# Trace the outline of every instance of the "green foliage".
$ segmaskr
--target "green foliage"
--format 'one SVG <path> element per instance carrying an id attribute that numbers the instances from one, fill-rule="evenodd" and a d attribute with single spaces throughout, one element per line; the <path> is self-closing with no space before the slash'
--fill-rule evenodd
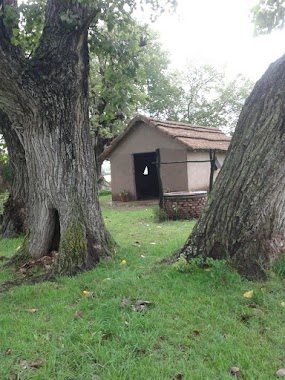
<path id="1" fill-rule="evenodd" d="M 225 287 L 224 279 L 220 277 L 220 287 L 217 278 L 211 277 L 211 273 L 200 268 L 188 275 L 182 274 L 171 266 L 158 264 L 162 259 L 167 257 L 184 242 L 189 232 L 189 222 L 169 222 L 159 226 L 153 222 L 151 209 L 123 208 L 119 210 L 104 203 L 103 211 L 108 227 L 121 247 L 115 259 L 101 262 L 96 269 L 73 277 L 65 277 L 53 282 L 15 288 L 1 295 L 0 332 L 0 349 L 1 355 L 0 379 L 13 378 L 35 380 L 55 379 L 60 380 L 73 379 L 82 380 L 99 378 L 104 380 L 123 379 L 169 379 L 173 378 L 229 380 L 233 378 L 229 371 L 231 367 L 238 366 L 246 379 L 266 380 L 275 378 L 277 368 L 283 367 L 282 360 L 284 356 L 284 281 L 276 279 L 265 284 L 243 281 L 236 275 Z M 0 255 L 12 255 L 21 240 L 1 240 L 0 245 Z M 137 300 L 145 300 L 153 303 L 140 312 L 133 311 L 132 306 Z M 0 282 L 15 275 L 6 269 L 0 271 Z M 242 294 L 252 288 L 257 299 L 245 299 Z M 83 290 L 95 293 L 93 297 L 84 296 Z M 130 305 L 125 307 L 122 303 L 123 299 L 130 299 Z M 39 363 L 38 367 L 31 367 L 31 363 Z M 157 245 L 149 245 L 150 241 L 155 241 Z M 120 265 L 122 260 L 126 260 L 126 265 Z M 34 309 L 34 314 L 25 310 Z M 104 196 L 101 201 L 108 202 Z"/>
<path id="2" fill-rule="evenodd" d="M 150 111 L 150 104 L 153 111 L 157 105 L 161 107 L 159 97 L 170 97 L 166 83 L 171 82 L 166 75 L 169 62 L 166 52 L 162 50 L 155 34 L 145 25 L 139 25 L 135 20 L 128 18 L 117 23 L 110 31 L 106 25 L 101 25 L 92 31 L 90 42 L 91 53 L 90 88 L 90 102 L 91 128 L 96 137 L 104 141 L 109 140 L 118 134 L 121 129 L 126 126 L 126 120 L 130 119 L 139 110 Z"/>
<path id="3" fill-rule="evenodd" d="M 5 6 L 4 11 L 4 22 L 6 26 L 12 30 L 11 37 L 11 43 L 16 46 L 20 45 L 25 53 L 26 55 L 30 55 L 35 49 L 38 43 L 40 36 L 42 32 L 44 19 L 44 9 L 46 4 L 46 0 L 28 0 L 24 2 L 21 2 L 17 8 L 9 6 Z"/>
<path id="4" fill-rule="evenodd" d="M 255 32 L 257 35 L 270 33 L 273 30 L 279 29 L 283 29 L 285 24 L 285 0 L 260 0 L 258 4 L 252 8 L 251 12 L 252 20 L 255 25 Z"/>
<path id="5" fill-rule="evenodd" d="M 285 277 L 285 255 L 284 255 L 275 262 L 274 263 L 272 266 L 272 270 L 279 276 L 281 277 Z"/>
<path id="6" fill-rule="evenodd" d="M 227 80 L 225 70 L 218 70 L 214 67 L 210 65 L 197 65 L 191 62 L 186 69 L 176 74 L 176 88 L 180 88 L 180 93 L 176 98 L 176 108 L 170 113 L 168 119 L 174 116 L 174 120 L 181 120 L 189 122 L 195 125 L 201 125 L 221 128 L 226 132 L 233 132 L 235 127 L 242 107 L 246 98 L 253 87 L 253 83 L 241 74 L 237 75 L 233 80 Z"/>
<path id="7" fill-rule="evenodd" d="M 9 159 L 6 144 L 2 136 L 0 134 L 0 163 L 7 163 Z"/>
<path id="8" fill-rule="evenodd" d="M 169 220 L 167 213 L 161 208 L 158 206 L 157 206 L 153 208 L 153 210 L 154 220 L 158 222 L 163 222 Z"/>
<path id="9" fill-rule="evenodd" d="M 4 206 L 4 204 L 8 198 L 9 194 L 8 191 L 4 191 L 6 192 L 0 192 L 0 215 L 3 214 Z"/>
<path id="10" fill-rule="evenodd" d="M 12 176 L 11 167 L 9 162 L 4 162 L 2 165 L 1 172 L 2 170 L 2 175 L 4 182 L 11 183 L 12 181 Z"/>
<path id="11" fill-rule="evenodd" d="M 225 260 L 216 260 L 212 258 L 207 258 L 199 257 L 193 258 L 187 261 L 186 257 L 182 254 L 177 261 L 177 262 L 173 264 L 173 267 L 178 271 L 184 273 L 188 273 L 199 270 L 204 269 L 209 270 L 209 272 L 212 270 L 219 272 L 222 271 L 226 264 Z"/>
<path id="12" fill-rule="evenodd" d="M 11 43 L 14 45 L 20 45 L 23 49 L 27 56 L 31 55 L 35 50 L 39 41 L 43 29 L 44 21 L 44 16 L 47 0 L 27 0 L 22 2 L 17 6 L 6 5 L 2 7 L 0 14 L 6 27 L 12 30 L 11 37 Z M 131 14 L 140 6 L 142 10 L 146 8 L 150 10 L 151 18 L 155 18 L 159 13 L 166 11 L 173 11 L 176 6 L 176 0 L 165 0 L 162 2 L 155 0 L 120 0 L 115 3 L 111 0 L 101 0 L 94 2 L 94 0 L 72 0 L 73 3 L 78 3 L 91 9 L 95 7 L 99 10 L 93 20 L 93 25 L 96 25 L 99 21 L 104 23 L 107 27 L 108 31 L 112 31 L 117 24 L 122 21 L 126 24 Z M 67 10 L 60 13 L 60 18 L 67 28 L 77 28 L 79 20 L 77 14 L 73 14 L 67 6 Z"/>
<path id="13" fill-rule="evenodd" d="M 99 196 L 102 196 L 111 195 L 111 191 L 109 190 L 100 190 L 99 192 Z"/>

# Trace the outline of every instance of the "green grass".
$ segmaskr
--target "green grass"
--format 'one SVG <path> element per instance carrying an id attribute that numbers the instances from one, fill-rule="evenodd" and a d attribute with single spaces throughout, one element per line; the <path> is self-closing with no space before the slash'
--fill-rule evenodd
<path id="1" fill-rule="evenodd" d="M 276 370 L 284 365 L 281 360 L 285 357 L 285 339 L 284 335 L 285 307 L 284 281 L 274 276 L 265 284 L 243 280 L 223 264 L 212 267 L 210 271 L 195 268 L 183 272 L 183 268 L 158 264 L 162 260 L 183 244 L 193 226 L 193 222 L 182 221 L 155 223 L 151 206 L 142 207 L 109 205 L 109 196 L 101 196 L 101 202 L 106 224 L 120 246 L 115 259 L 103 262 L 94 270 L 71 278 L 61 278 L 56 282 L 15 288 L 0 296 L 0 379 L 75 380 L 161 380 L 176 379 L 180 373 L 184 379 L 197 380 L 232 379 L 228 368 L 238 366 L 247 380 L 274 380 Z M 20 241 L 0 241 L 0 254 L 12 254 Z M 131 305 L 136 299 L 152 302 L 141 312 L 134 312 Z M 242 294 L 250 289 L 254 291 L 252 299 L 245 299 Z M 28 366 L 39 359 L 43 363 L 37 368 L 33 369 Z M 131 304 L 125 307 L 120 306 L 124 298 L 132 299 Z M 83 296 L 83 289 L 94 293 L 94 297 Z M 37 309 L 33 314 L 25 309 Z M 74 317 L 79 312 L 80 318 Z"/>

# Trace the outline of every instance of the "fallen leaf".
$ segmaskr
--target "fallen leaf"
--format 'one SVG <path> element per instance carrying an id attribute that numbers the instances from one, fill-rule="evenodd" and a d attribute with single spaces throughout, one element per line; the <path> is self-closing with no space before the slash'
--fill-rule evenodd
<path id="1" fill-rule="evenodd" d="M 36 369 L 43 365 L 43 361 L 40 359 L 37 360 L 33 362 L 29 363 L 29 367 L 32 368 L 36 368 Z"/>
<path id="2" fill-rule="evenodd" d="M 32 308 L 28 308 L 24 310 L 27 312 L 30 313 L 34 313 L 39 309 Z"/>
<path id="3" fill-rule="evenodd" d="M 86 291 L 88 290 L 83 290 L 83 292 L 82 292 L 84 296 L 89 297 L 94 297 L 95 296 L 94 292 Z"/>
<path id="4" fill-rule="evenodd" d="M 25 369 L 29 368 L 28 361 L 26 360 L 21 360 L 20 362 L 20 366 L 24 369 Z"/>
<path id="5" fill-rule="evenodd" d="M 182 378 L 182 374 L 179 374 L 174 377 L 171 377 L 170 380 L 182 380 L 183 376 Z"/>
<path id="6" fill-rule="evenodd" d="M 7 348 L 5 351 L 5 355 L 10 355 L 11 353 L 11 348 Z"/>
<path id="7" fill-rule="evenodd" d="M 230 374 L 234 377 L 241 378 L 242 376 L 242 374 L 239 368 L 237 367 L 231 367 L 230 370 Z"/>
<path id="8" fill-rule="evenodd" d="M 120 306 L 122 307 L 126 307 L 131 303 L 131 299 L 129 298 L 123 298 L 123 300 L 121 302 Z"/>
<path id="9" fill-rule="evenodd" d="M 126 260 L 122 260 L 120 263 L 120 265 L 126 265 L 127 261 L 126 263 Z"/>
<path id="10" fill-rule="evenodd" d="M 253 294 L 253 290 L 252 290 L 245 292 L 243 295 L 243 297 L 248 298 L 252 298 Z"/>
<path id="11" fill-rule="evenodd" d="M 277 370 L 276 375 L 278 377 L 285 377 L 285 368 L 280 368 L 282 369 Z"/>
<path id="12" fill-rule="evenodd" d="M 155 242 L 151 242 L 148 244 L 155 245 L 157 244 Z"/>
<path id="13" fill-rule="evenodd" d="M 193 330 L 192 333 L 192 335 L 196 336 L 200 335 L 200 332 L 197 330 Z"/>
<path id="14" fill-rule="evenodd" d="M 29 271 L 25 268 L 20 268 L 19 271 L 23 276 L 27 276 L 26 275 L 28 272 Z"/>
<path id="15" fill-rule="evenodd" d="M 209 272 L 212 270 L 209 268 L 205 268 L 204 271 Z"/>
<path id="16" fill-rule="evenodd" d="M 18 371 L 17 371 L 14 369 L 13 368 L 10 372 L 9 376 L 9 380 L 18 380 Z"/>
<path id="17" fill-rule="evenodd" d="M 106 333 L 104 333 L 101 337 L 102 340 L 107 340 L 111 338 L 111 336 L 112 338 L 114 334 L 110 332 Z"/>
<path id="18" fill-rule="evenodd" d="M 139 304 L 141 305 L 132 305 L 132 310 L 135 312 L 140 312 L 142 311 L 147 307 L 143 304 Z"/>
<path id="19" fill-rule="evenodd" d="M 22 360 L 20 361 L 20 365 L 23 369 L 27 369 L 31 368 L 36 369 L 40 367 L 41 365 L 42 367 L 43 361 L 40 359 L 37 360 L 33 362 L 29 362 L 26 360 Z"/>
<path id="20" fill-rule="evenodd" d="M 80 310 L 81 311 L 77 311 L 74 316 L 75 319 L 78 319 L 82 318 L 83 314 L 84 316 L 84 312 Z"/>
<path id="21" fill-rule="evenodd" d="M 285 301 L 281 302 L 281 306 L 284 307 L 285 307 L 285 302 L 283 302 Z"/>
<path id="22" fill-rule="evenodd" d="M 140 247 L 139 241 L 138 243 L 137 240 L 134 244 L 133 242 L 133 246 Z"/>
<path id="23" fill-rule="evenodd" d="M 143 311 L 146 307 L 146 306 L 151 304 L 153 303 L 149 301 L 137 300 L 133 306 L 132 304 L 132 310 L 136 312 L 138 312 Z"/>

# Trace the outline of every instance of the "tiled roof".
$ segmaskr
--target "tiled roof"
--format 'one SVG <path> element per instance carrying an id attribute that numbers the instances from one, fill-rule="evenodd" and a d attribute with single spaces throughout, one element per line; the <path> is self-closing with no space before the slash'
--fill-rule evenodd
<path id="1" fill-rule="evenodd" d="M 227 136 L 217 128 L 199 126 L 195 126 L 184 122 L 164 121 L 155 119 L 140 115 L 138 115 L 130 121 L 128 125 L 120 135 L 111 142 L 110 146 L 105 149 L 101 156 L 102 159 L 108 158 L 111 152 L 116 148 L 118 144 L 138 122 L 142 122 L 153 127 L 168 136 L 172 139 L 182 144 L 191 150 L 205 150 L 214 149 L 220 151 L 227 151 L 231 138 Z"/>

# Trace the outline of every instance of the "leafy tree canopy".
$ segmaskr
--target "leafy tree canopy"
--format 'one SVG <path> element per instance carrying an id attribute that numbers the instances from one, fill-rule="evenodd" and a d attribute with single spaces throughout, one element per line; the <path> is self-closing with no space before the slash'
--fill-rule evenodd
<path id="1" fill-rule="evenodd" d="M 224 131 L 232 133 L 235 127 L 244 102 L 252 88 L 253 84 L 250 80 L 241 74 L 238 75 L 232 79 L 227 78 L 225 70 L 219 70 L 210 65 L 200 65 L 191 62 L 184 70 L 174 72 L 164 78 L 164 83 L 167 83 L 167 88 L 166 97 L 163 93 L 165 86 L 161 87 L 161 98 L 156 93 L 153 97 L 154 101 L 150 102 L 146 107 L 151 115 L 158 117 L 164 117 L 169 119 L 189 122 L 193 124 L 222 128 Z"/>
<path id="2" fill-rule="evenodd" d="M 260 0 L 258 4 L 252 8 L 251 15 L 252 13 L 252 19 L 255 25 L 255 32 L 257 35 L 262 34 L 267 34 L 274 30 L 283 28 L 285 24 L 285 0 Z"/>
<path id="3" fill-rule="evenodd" d="M 15 0 L 9 0 L 8 3 L 1 12 L 4 12 L 4 23 L 12 29 L 11 42 L 15 45 L 21 45 L 25 51 L 30 53 L 34 51 L 37 45 L 41 35 L 44 21 L 44 13 L 47 0 L 25 0 L 20 4 Z M 91 29 L 98 24 L 98 22 L 104 23 L 110 32 L 116 25 L 123 23 L 125 25 L 128 18 L 136 9 L 147 10 L 150 12 L 150 18 L 153 20 L 159 13 L 174 10 L 177 4 L 177 0 L 166 0 L 162 1 L 154 0 L 118 0 L 115 2 L 112 0 L 70 0 L 71 3 L 77 3 L 89 6 L 91 10 L 96 10 L 96 16 L 92 19 Z M 66 23 L 66 26 L 75 27 L 78 21 L 77 15 L 72 13 L 67 6 L 60 15 L 61 20 Z"/>

